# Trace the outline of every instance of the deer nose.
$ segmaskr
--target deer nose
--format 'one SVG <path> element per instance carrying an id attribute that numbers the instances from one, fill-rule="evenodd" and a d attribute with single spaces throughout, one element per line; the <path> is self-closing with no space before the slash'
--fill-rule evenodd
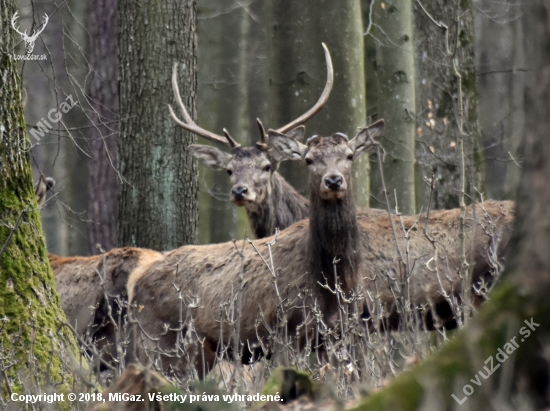
<path id="1" fill-rule="evenodd" d="M 332 175 L 325 178 L 325 185 L 327 189 L 335 191 L 340 189 L 341 188 L 343 184 L 343 180 L 342 176 L 338 175 Z"/>
<path id="2" fill-rule="evenodd" d="M 243 200 L 246 195 L 248 191 L 248 188 L 245 186 L 237 186 L 232 189 L 232 195 L 235 200 Z"/>

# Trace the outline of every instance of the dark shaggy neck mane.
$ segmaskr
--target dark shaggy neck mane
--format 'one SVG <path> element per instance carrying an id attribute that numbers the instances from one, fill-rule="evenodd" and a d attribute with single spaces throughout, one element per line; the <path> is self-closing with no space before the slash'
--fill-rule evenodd
<path id="1" fill-rule="evenodd" d="M 291 186 L 286 181 L 281 175 L 276 172 L 272 176 L 272 190 L 265 202 L 253 208 L 247 208 L 247 214 L 256 238 L 263 238 L 274 234 L 276 228 L 283 230 L 298 221 L 305 219 L 309 217 L 309 200 L 302 196 Z"/>
<path id="2" fill-rule="evenodd" d="M 346 294 L 354 288 L 357 283 L 358 268 L 360 263 L 359 236 L 359 231 L 356 219 L 356 210 L 351 190 L 347 191 L 345 199 L 333 201 L 328 201 L 321 199 L 316 191 L 312 189 L 311 196 L 310 228 L 308 250 L 308 257 L 313 278 L 322 284 L 328 284 L 333 290 L 335 285 L 334 268 L 333 262 L 336 257 L 339 261 L 336 265 L 337 280 Z M 324 305 L 329 308 L 335 302 L 336 296 L 324 289 L 320 289 Z"/>

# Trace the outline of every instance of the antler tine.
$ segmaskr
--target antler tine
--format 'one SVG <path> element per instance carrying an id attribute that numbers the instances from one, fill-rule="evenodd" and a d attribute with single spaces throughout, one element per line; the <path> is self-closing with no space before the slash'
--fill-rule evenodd
<path id="1" fill-rule="evenodd" d="M 172 118 L 178 125 L 186 130 L 198 135 L 209 140 L 231 146 L 227 139 L 224 137 L 213 133 L 200 127 L 192 120 L 185 107 L 182 101 L 177 80 L 177 70 L 178 64 L 174 62 L 172 77 L 172 84 L 175 100 L 184 118 L 185 122 L 181 121 L 176 115 L 170 104 L 168 107 Z"/>
<path id="2" fill-rule="evenodd" d="M 228 131 L 224 128 L 223 131 L 229 145 L 232 149 L 238 147 L 240 147 L 240 144 L 233 139 L 230 135 Z"/>
<path id="3" fill-rule="evenodd" d="M 18 19 L 19 15 L 19 11 L 16 11 L 16 12 L 13 16 L 11 21 L 13 29 L 19 34 L 22 35 L 20 36 L 26 35 L 26 30 L 25 33 L 24 33 L 19 30 L 19 26 L 16 26 L 16 20 Z"/>
<path id="4" fill-rule="evenodd" d="M 324 89 L 322 94 L 316 104 L 307 112 L 290 123 L 276 130 L 276 131 L 280 133 L 284 133 L 304 123 L 318 113 L 321 109 L 326 103 L 331 92 L 334 80 L 333 68 L 330 54 L 328 49 L 325 43 L 321 43 L 324 49 L 327 68 L 327 81 Z"/>
<path id="5" fill-rule="evenodd" d="M 261 136 L 260 141 L 261 144 L 267 144 L 266 139 L 267 133 L 266 135 L 265 129 L 260 119 L 258 117 L 256 120 L 259 127 Z"/>
<path id="6" fill-rule="evenodd" d="M 41 26 L 38 27 L 35 32 L 33 32 L 31 36 L 28 37 L 28 40 L 31 41 L 35 41 L 38 37 L 44 30 L 49 20 L 49 18 L 47 14 L 46 13 L 43 17 L 44 21 Z"/>

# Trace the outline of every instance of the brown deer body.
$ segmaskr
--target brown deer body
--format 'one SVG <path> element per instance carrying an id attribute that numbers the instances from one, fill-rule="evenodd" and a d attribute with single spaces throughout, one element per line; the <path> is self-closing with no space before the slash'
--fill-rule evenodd
<path id="1" fill-rule="evenodd" d="M 117 351 L 117 336 L 123 337 L 123 331 L 117 332 L 117 327 L 124 324 L 127 299 L 126 288 L 128 279 L 131 273 L 138 272 L 141 267 L 146 267 L 163 256 L 163 254 L 152 250 L 129 247 L 113 249 L 104 254 L 87 257 L 62 257 L 51 254 L 47 255 L 55 278 L 56 287 L 61 300 L 61 306 L 67 318 L 68 323 L 82 340 L 95 345 L 104 362 L 110 363 L 120 357 Z"/>
<path id="2" fill-rule="evenodd" d="M 360 266 L 360 284 L 367 295 L 364 316 L 375 315 L 391 312 L 397 297 L 401 296 L 415 306 L 429 303 L 438 304 L 458 295 L 462 290 L 462 276 L 470 275 L 474 289 L 481 280 L 487 288 L 493 281 L 490 274 L 493 264 L 501 264 L 505 249 L 511 235 L 514 217 L 514 203 L 510 201 L 490 201 L 474 206 L 466 207 L 464 232 L 466 248 L 465 259 L 473 265 L 468 272 L 459 270 L 461 257 L 460 252 L 460 209 L 436 211 L 426 215 L 392 217 L 393 227 L 386 211 L 371 209 L 358 210 L 356 216 L 358 233 L 347 231 L 351 225 L 344 220 L 352 214 L 328 213 L 324 219 L 329 220 L 322 227 L 333 225 L 329 232 L 336 233 L 339 227 L 347 227 L 339 232 L 338 238 L 344 240 L 340 246 L 344 247 L 351 242 L 347 237 L 353 237 L 353 242 L 358 241 L 361 246 L 357 248 L 362 256 Z M 317 168 L 327 166 L 330 160 L 325 158 L 312 159 L 307 149 L 312 143 L 305 145 L 288 136 L 280 135 L 276 132 L 270 132 L 270 142 L 274 144 L 282 158 L 289 160 L 305 160 L 313 179 L 318 175 Z M 323 249 L 329 234 L 313 226 L 311 237 L 319 237 L 314 255 L 327 257 L 332 254 Z M 311 209 L 319 207 L 324 202 L 315 200 L 317 193 L 312 185 Z M 316 266 L 327 265 L 331 262 L 319 257 L 315 261 Z M 351 252 L 341 254 L 351 256 Z M 313 138 L 313 144 L 319 139 Z"/>
<path id="3" fill-rule="evenodd" d="M 388 215 L 369 216 L 368 212 L 358 213 L 363 258 L 361 266 L 362 282 L 367 292 L 367 303 L 371 314 L 378 313 L 378 302 L 388 311 L 395 301 L 396 296 L 406 290 L 405 296 L 412 304 L 419 305 L 430 303 L 438 304 L 445 301 L 445 294 L 452 297 L 459 295 L 462 290 L 462 280 L 459 275 L 460 259 L 460 209 L 431 211 L 426 225 L 426 215 L 412 216 L 392 217 L 397 233 L 397 243 L 391 227 Z M 466 260 L 472 265 L 469 270 L 474 288 L 482 279 L 488 287 L 494 280 L 490 274 L 493 264 L 502 264 L 505 250 L 511 235 L 515 213 L 513 201 L 497 201 L 489 200 L 475 206 L 470 206 L 466 208 L 465 227 Z M 401 255 L 408 261 L 407 280 L 400 279 L 400 256 L 397 247 L 401 250 Z M 408 233 L 408 241 L 405 237 L 403 229 Z M 405 251 L 408 247 L 408 258 Z"/>
<path id="4" fill-rule="evenodd" d="M 260 339 L 267 339 L 272 329 L 277 327 L 277 312 L 283 300 L 288 307 L 287 318 L 291 334 L 296 333 L 296 327 L 304 321 L 304 305 L 309 312 L 315 307 L 319 308 L 324 319 L 330 323 L 337 312 L 338 306 L 335 295 L 318 284 L 326 284 L 334 290 L 337 280 L 345 293 L 355 288 L 359 272 L 360 254 L 359 236 L 351 190 L 351 166 L 353 157 L 372 145 L 365 129 L 363 133 L 350 142 L 338 135 L 311 141 L 307 153 L 312 157 L 332 158 L 330 166 L 311 171 L 312 199 L 320 205 L 312 206 L 310 220 L 298 222 L 280 233 L 271 249 L 275 268 L 274 274 L 252 246 L 240 242 L 201 246 L 185 246 L 171 252 L 139 273 L 131 275 L 128 285 L 130 302 L 137 324 L 136 348 L 142 360 L 160 355 L 164 369 L 183 373 L 190 364 L 186 358 L 185 342 L 203 341 L 202 349 L 193 351 L 196 369 L 202 374 L 212 367 L 218 347 L 228 345 L 233 327 L 220 320 L 223 309 L 220 304 L 238 294 L 238 332 L 240 342 L 254 344 Z M 380 137 L 384 122 L 379 121 L 368 129 L 373 138 Z M 273 237 L 255 241 L 255 246 L 265 254 L 265 246 L 273 241 Z M 340 261 L 335 272 L 332 262 L 335 258 Z M 328 255 L 315 255 L 318 251 Z M 300 295 L 312 296 L 304 299 Z"/>

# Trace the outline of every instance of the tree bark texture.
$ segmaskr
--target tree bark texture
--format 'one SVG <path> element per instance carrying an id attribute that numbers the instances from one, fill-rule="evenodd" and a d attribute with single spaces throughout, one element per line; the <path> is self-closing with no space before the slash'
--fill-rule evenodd
<path id="1" fill-rule="evenodd" d="M 23 384 L 28 390 L 60 383 L 56 390 L 67 390 L 69 381 L 66 374 L 62 376 L 62 366 L 69 363 L 68 352 L 77 353 L 74 337 L 63 329 L 58 333 L 58 319 L 65 319 L 49 265 L 41 223 L 34 192 L 28 152 L 22 149 L 30 145 L 26 132 L 21 96 L 21 81 L 13 55 L 15 47 L 20 38 L 11 27 L 11 18 L 17 10 L 17 2 L 10 0 L 0 0 L 0 29 L 3 35 L 0 39 L 1 58 L 0 63 L 0 158 L 0 276 L 0 316 L 3 320 L 0 330 L 3 370 L 0 377 L 2 391 L 21 391 Z M 14 367 L 6 367 L 7 362 L 15 361 Z"/>
<path id="2" fill-rule="evenodd" d="M 424 179 L 438 178 L 431 205 L 435 209 L 453 208 L 459 206 L 459 194 L 462 188 L 461 169 L 461 139 L 464 139 L 464 148 L 466 161 L 467 193 L 472 194 L 474 185 L 477 190 L 483 191 L 477 170 L 481 163 L 482 155 L 479 150 L 480 133 L 478 123 L 478 97 L 476 84 L 474 52 L 475 44 L 473 12 L 470 0 L 452 2 L 441 0 L 425 0 L 413 4 L 414 18 L 414 33 L 416 68 L 416 93 L 417 145 L 416 159 L 417 185 L 417 207 L 426 209 L 430 196 L 430 189 Z"/>
<path id="3" fill-rule="evenodd" d="M 93 71 L 88 93 L 93 108 L 91 116 L 91 120 L 95 126 L 91 130 L 91 148 L 94 158 L 89 161 L 89 205 L 88 212 L 91 252 L 95 254 L 101 250 L 108 251 L 117 245 L 118 201 L 117 171 L 118 107 L 118 45 L 117 41 L 118 15 L 117 2 L 113 0 L 100 0 L 90 3 L 91 32 L 90 65 Z"/>
<path id="4" fill-rule="evenodd" d="M 355 410 L 414 410 L 429 409 L 446 410 L 467 409 L 475 411 L 487 411 L 509 409 L 546 409 L 550 404 L 548 348 L 550 339 L 550 304 L 548 298 L 550 291 L 550 255 L 547 248 L 550 243 L 550 219 L 547 214 L 550 201 L 550 141 L 547 136 L 550 122 L 550 55 L 544 52 L 550 43 L 550 0 L 535 0 L 527 4 L 522 4 L 523 38 L 521 45 L 525 49 L 530 75 L 526 78 L 525 107 L 525 133 L 523 141 L 525 156 L 517 197 L 517 219 L 509 248 L 508 263 L 501 283 L 466 328 L 458 333 L 434 355 L 410 371 L 402 374 L 381 391 L 366 398 Z"/>
<path id="5" fill-rule="evenodd" d="M 196 137 L 177 126 L 169 115 L 167 105 L 171 103 L 175 109 L 171 83 L 172 65 L 179 62 L 178 78 L 183 101 L 191 115 L 195 117 L 196 67 L 196 37 L 195 4 L 193 0 L 179 1 L 155 2 L 147 0 L 134 1 L 122 0 L 119 4 L 119 22 L 120 130 L 119 145 L 120 171 L 125 180 L 119 202 L 119 245 L 144 247 L 160 250 L 166 250 L 197 242 L 197 168 L 195 160 L 188 154 L 187 145 L 196 141 Z"/>
<path id="6" fill-rule="evenodd" d="M 336 132 L 343 132 L 351 138 L 357 134 L 357 128 L 367 124 L 366 111 L 363 31 L 360 0 L 337 2 L 326 0 L 308 0 L 304 1 L 278 0 L 268 4 L 267 22 L 269 21 L 268 39 L 269 103 L 270 119 L 266 127 L 275 129 L 286 124 L 312 107 L 320 96 L 326 82 L 326 68 L 321 42 L 325 42 L 332 55 L 335 77 L 333 90 L 326 106 L 311 120 L 306 123 L 306 135 L 331 135 Z M 357 206 L 367 206 L 369 201 L 369 167 L 368 156 L 355 163 L 354 188 Z M 295 164 L 282 164 L 281 169 L 286 178 L 303 193 L 307 185 L 307 170 Z"/>
<path id="7" fill-rule="evenodd" d="M 385 2 L 375 3 L 373 7 L 375 27 L 372 31 L 376 40 L 376 72 L 379 96 L 378 103 L 378 118 L 385 118 L 386 124 L 382 145 L 385 151 L 384 166 L 385 183 L 389 196 L 391 209 L 395 209 L 395 200 L 397 199 L 399 210 L 406 215 L 415 215 L 415 116 L 415 69 L 413 35 L 413 22 L 412 1 L 390 0 Z M 375 197 L 382 197 L 381 193 L 375 193 Z"/>

